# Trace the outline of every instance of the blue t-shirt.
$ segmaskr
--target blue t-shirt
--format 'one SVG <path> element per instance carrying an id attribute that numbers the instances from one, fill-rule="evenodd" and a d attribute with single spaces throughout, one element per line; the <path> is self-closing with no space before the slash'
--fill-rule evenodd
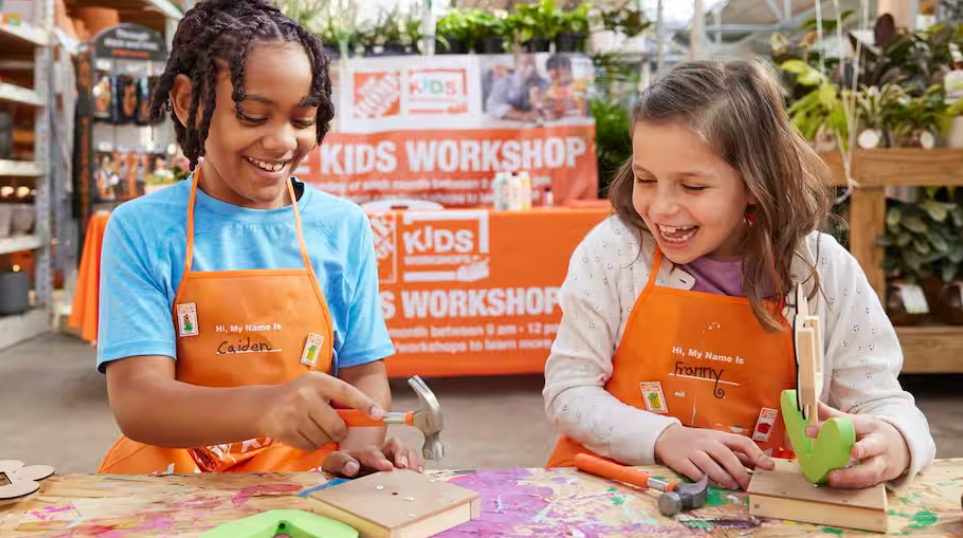
<path id="1" fill-rule="evenodd" d="M 186 180 L 115 208 L 106 228 L 102 250 L 99 315 L 98 370 L 104 373 L 106 361 L 147 354 L 176 358 L 175 328 L 172 319 L 173 302 L 183 274 L 186 245 L 186 216 L 192 180 Z M 377 361 L 395 353 L 385 324 L 379 294 L 378 269 L 369 220 L 359 205 L 297 182 L 296 186 L 305 188 L 298 203 L 304 237 L 316 277 L 325 296 L 333 323 L 335 370 Z M 194 271 L 303 268 L 292 208 L 261 210 L 238 207 L 210 197 L 198 189 L 195 207 Z"/>

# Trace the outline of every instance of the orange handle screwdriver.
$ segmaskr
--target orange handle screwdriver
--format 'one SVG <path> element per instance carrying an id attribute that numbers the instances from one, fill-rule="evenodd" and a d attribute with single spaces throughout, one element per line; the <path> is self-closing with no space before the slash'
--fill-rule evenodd
<path id="1" fill-rule="evenodd" d="M 337 409 L 338 413 L 348 427 L 376 427 L 383 426 L 387 424 L 405 424 L 410 426 L 414 426 L 414 418 L 415 412 L 411 411 L 407 412 L 390 412 L 386 413 L 383 419 L 372 419 L 360 411 L 352 409 Z"/>
<path id="2" fill-rule="evenodd" d="M 630 467 L 623 466 L 599 457 L 583 453 L 575 456 L 575 465 L 579 470 L 605 478 L 644 488 L 652 488 L 668 492 L 673 491 L 678 486 L 678 481 L 667 482 L 653 477 L 650 473 Z"/>

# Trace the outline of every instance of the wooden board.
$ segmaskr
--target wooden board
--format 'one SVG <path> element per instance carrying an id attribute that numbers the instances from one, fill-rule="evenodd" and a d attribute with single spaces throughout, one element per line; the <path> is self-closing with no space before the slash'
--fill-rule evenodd
<path id="1" fill-rule="evenodd" d="M 339 486 L 313 493 L 310 497 L 324 504 L 316 512 L 345 523 L 357 529 L 363 538 L 427 538 L 477 518 L 480 511 L 480 495 L 476 492 L 434 479 L 413 471 L 396 469 L 390 472 L 375 473 Z"/>
<path id="2" fill-rule="evenodd" d="M 777 459 L 774 470 L 755 469 L 749 487 L 749 497 L 750 511 L 754 516 L 803 522 L 884 533 L 888 531 L 887 497 L 884 485 L 859 490 L 839 489 L 823 486 L 815 486 L 803 476 L 796 462 Z"/>

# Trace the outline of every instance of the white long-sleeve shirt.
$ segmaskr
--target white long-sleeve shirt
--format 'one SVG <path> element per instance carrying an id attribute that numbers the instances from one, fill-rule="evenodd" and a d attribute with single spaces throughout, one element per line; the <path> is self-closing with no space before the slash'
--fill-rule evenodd
<path id="1" fill-rule="evenodd" d="M 546 366 L 544 396 L 547 413 L 557 432 L 573 439 L 596 453 L 632 465 L 654 464 L 654 444 L 663 430 L 679 420 L 626 405 L 603 389 L 613 372 L 613 358 L 632 310 L 647 281 L 654 256 L 655 240 L 645 234 L 640 252 L 639 235 L 613 216 L 590 231 L 573 253 L 559 299 L 563 317 Z M 895 330 L 857 261 L 832 236 L 813 232 L 793 260 L 791 271 L 794 282 L 803 282 L 807 297 L 813 286 L 808 263 L 816 266 L 823 292 L 810 301 L 809 313 L 818 315 L 823 332 L 824 353 L 822 402 L 847 413 L 876 415 L 897 427 L 909 446 L 911 461 L 908 472 L 889 485 L 900 488 L 935 459 L 935 447 L 927 420 L 915 404 L 913 396 L 900 388 L 897 378 L 903 363 L 902 352 Z M 695 279 L 663 257 L 657 285 L 689 290 Z M 792 310 L 789 306 L 784 313 L 791 317 Z"/>

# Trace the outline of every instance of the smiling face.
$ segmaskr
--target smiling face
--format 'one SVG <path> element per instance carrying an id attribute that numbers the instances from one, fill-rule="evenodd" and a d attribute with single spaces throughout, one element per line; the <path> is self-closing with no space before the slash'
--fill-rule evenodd
<path id="1" fill-rule="evenodd" d="M 263 209 L 279 207 L 286 203 L 286 183 L 300 163 L 317 144 L 316 118 L 317 107 L 309 98 L 312 81 L 312 64 L 301 42 L 256 42 L 246 56 L 244 67 L 244 97 L 241 119 L 236 116 L 230 72 L 224 62 L 219 65 L 216 88 L 216 103 L 205 145 L 205 155 L 201 167 L 201 188 L 211 196 L 238 206 Z M 190 80 L 181 74 L 176 81 L 171 95 L 180 122 L 187 125 L 191 96 Z M 199 109 L 198 118 L 204 113 Z"/>
<path id="2" fill-rule="evenodd" d="M 738 172 L 717 155 L 705 141 L 687 127 L 678 123 L 656 124 L 639 120 L 634 127 L 632 168 L 635 178 L 632 195 L 633 206 L 654 236 L 662 251 L 674 264 L 685 264 L 704 256 L 722 260 L 739 257 L 746 230 L 745 215 L 747 206 L 753 202 Z"/>

